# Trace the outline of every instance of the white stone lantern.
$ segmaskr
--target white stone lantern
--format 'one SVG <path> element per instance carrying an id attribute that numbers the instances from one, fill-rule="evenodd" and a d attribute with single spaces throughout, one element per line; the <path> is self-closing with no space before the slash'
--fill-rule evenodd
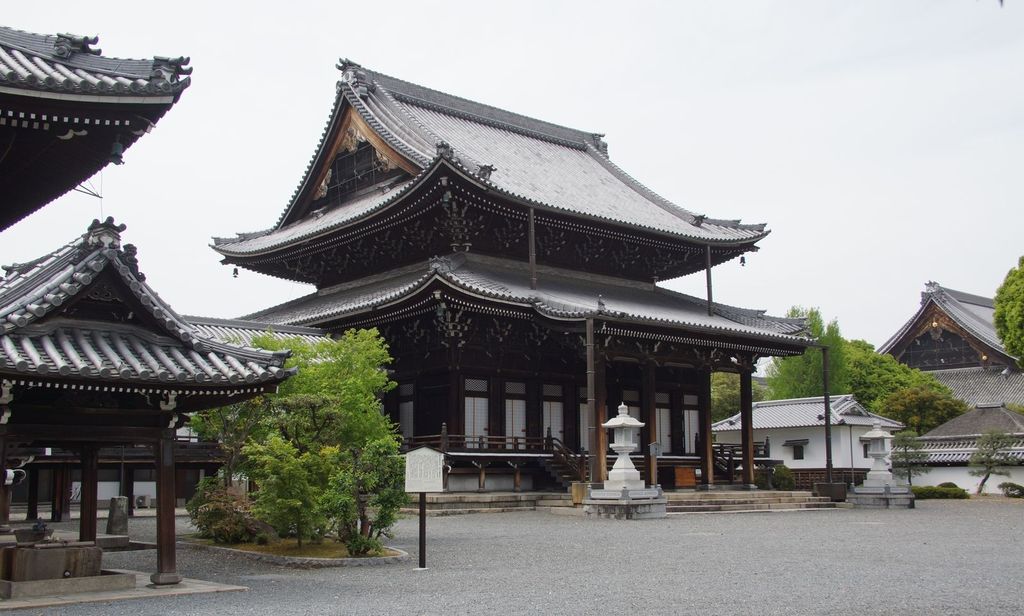
<path id="1" fill-rule="evenodd" d="M 629 454 L 638 448 L 640 430 L 645 424 L 639 421 L 628 414 L 628 407 L 623 403 L 618 408 L 618 415 L 602 425 L 606 429 L 614 429 L 614 437 L 610 447 L 617 455 L 613 468 L 609 471 L 608 478 L 604 483 L 604 490 L 636 490 L 645 488 L 645 484 L 638 471 L 630 459 Z"/>
<path id="2" fill-rule="evenodd" d="M 886 462 L 890 449 L 888 442 L 894 437 L 888 432 L 881 429 L 880 422 L 875 421 L 872 429 L 861 437 L 868 442 L 868 456 L 873 459 L 872 468 L 867 474 L 863 486 L 868 487 L 883 487 L 893 485 L 893 478 Z"/>

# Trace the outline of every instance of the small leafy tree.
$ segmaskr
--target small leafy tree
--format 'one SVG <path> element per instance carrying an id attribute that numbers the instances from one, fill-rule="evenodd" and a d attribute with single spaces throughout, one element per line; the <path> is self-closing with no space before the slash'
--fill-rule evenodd
<path id="1" fill-rule="evenodd" d="M 326 520 L 318 501 L 330 470 L 325 458 L 317 453 L 306 452 L 301 454 L 292 444 L 275 434 L 270 437 L 265 444 L 251 443 L 244 448 L 249 473 L 258 483 L 253 510 L 258 518 L 270 524 L 282 536 L 295 535 L 300 549 L 304 540 L 320 540 L 325 530 Z"/>
<path id="2" fill-rule="evenodd" d="M 768 398 L 773 400 L 782 399 L 821 396 L 823 391 L 822 349 L 811 348 L 807 350 L 803 355 L 783 358 L 775 358 L 767 370 Z M 841 335 L 838 323 L 835 319 L 826 324 L 818 308 L 808 309 L 796 306 L 787 312 L 787 317 L 806 317 L 809 334 L 828 347 L 830 352 L 830 392 L 848 392 L 849 384 L 845 348 L 846 342 Z"/>
<path id="3" fill-rule="evenodd" d="M 331 525 L 339 541 L 343 541 L 352 556 L 379 551 L 382 547 L 380 537 L 390 537 L 390 531 L 396 521 L 400 508 L 407 503 L 407 495 L 404 491 L 404 460 L 399 454 L 398 442 L 393 438 L 381 438 L 370 442 L 362 449 L 339 450 L 335 447 L 325 451 L 325 455 L 331 462 L 332 470 L 321 501 L 322 508 L 331 520 Z"/>
<path id="4" fill-rule="evenodd" d="M 1001 467 L 1017 465 L 1017 460 L 1010 455 L 1009 451 L 1014 441 L 1013 437 L 1009 434 L 997 431 L 990 431 L 978 437 L 976 444 L 976 449 L 969 461 L 969 466 L 974 467 L 968 472 L 973 476 L 981 477 L 976 493 L 982 494 L 986 483 L 991 475 L 998 475 L 1009 476 L 1009 472 L 1005 471 Z"/>
<path id="5" fill-rule="evenodd" d="M 960 400 L 953 398 L 951 394 L 924 386 L 901 389 L 887 396 L 883 404 L 884 415 L 901 422 L 909 429 L 922 435 L 968 410 L 966 404 Z"/>
<path id="6" fill-rule="evenodd" d="M 722 372 L 713 372 L 712 377 L 711 411 L 713 422 L 725 419 L 740 411 L 740 379 L 738 374 Z M 765 399 L 766 389 L 757 382 L 752 382 L 752 402 L 758 402 Z"/>
<path id="7" fill-rule="evenodd" d="M 912 430 L 904 430 L 894 435 L 890 456 L 894 472 L 898 476 L 905 476 L 909 485 L 913 485 L 912 478 L 930 471 L 924 464 L 927 460 L 928 456 L 917 437 L 917 433 Z"/>
<path id="8" fill-rule="evenodd" d="M 1011 269 L 997 291 L 994 300 L 994 312 L 993 321 L 998 335 L 1008 353 L 1019 358 L 1018 363 L 1024 368 L 1024 256 L 1020 256 L 1017 267 Z"/>
<path id="9" fill-rule="evenodd" d="M 268 419 L 271 415 L 271 405 L 268 397 L 258 397 L 243 402 L 204 411 L 191 417 L 190 426 L 202 440 L 219 442 L 219 460 L 222 465 L 221 472 L 224 485 L 228 488 L 241 467 L 243 447 L 251 440 L 262 441 L 270 431 Z"/>

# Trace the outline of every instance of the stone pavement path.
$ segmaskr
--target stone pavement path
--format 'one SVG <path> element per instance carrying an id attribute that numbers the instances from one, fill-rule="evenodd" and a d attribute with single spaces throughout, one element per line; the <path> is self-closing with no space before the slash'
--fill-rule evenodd
<path id="1" fill-rule="evenodd" d="M 284 569 L 217 552 L 179 549 L 179 573 L 194 578 L 251 587 L 248 592 L 84 605 L 34 613 L 100 615 L 266 614 L 276 616 L 315 614 L 780 614 L 1021 614 L 1020 581 L 1024 571 L 1024 502 L 999 498 L 966 501 L 921 501 L 917 510 L 840 510 L 819 512 L 689 516 L 642 522 L 595 520 L 530 512 L 445 517 L 428 519 L 428 571 L 415 571 L 415 564 L 316 570 Z M 147 550 L 107 554 L 105 566 L 151 572 L 156 554 Z M 401 520 L 391 545 L 416 554 L 416 520 Z M 152 539 L 154 519 L 132 519 L 133 537 Z M 183 532 L 188 520 L 178 519 Z"/>

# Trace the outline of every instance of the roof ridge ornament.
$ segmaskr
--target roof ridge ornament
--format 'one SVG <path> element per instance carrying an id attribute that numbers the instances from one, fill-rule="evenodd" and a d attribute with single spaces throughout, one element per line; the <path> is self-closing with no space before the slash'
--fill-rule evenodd
<path id="1" fill-rule="evenodd" d="M 174 83 L 178 81 L 180 77 L 190 75 L 193 71 L 193 67 L 186 66 L 190 63 L 190 57 L 185 56 L 181 56 L 174 58 L 159 56 L 154 56 L 151 77 L 154 81 L 163 81 L 169 83 Z"/>
<path id="2" fill-rule="evenodd" d="M 450 160 L 457 160 L 455 157 L 455 152 L 453 146 L 442 140 L 436 144 L 436 153 L 438 157 Z"/>
<path id="3" fill-rule="evenodd" d="M 64 33 L 58 33 L 54 42 L 54 55 L 61 58 L 68 58 L 75 53 L 84 53 L 94 55 L 101 55 L 102 49 L 93 49 L 89 46 L 98 44 L 99 36 L 81 36 Z"/>
<path id="4" fill-rule="evenodd" d="M 367 98 L 369 93 L 375 90 L 374 85 L 361 65 L 346 58 L 340 58 L 336 68 L 342 72 L 341 83 L 348 83 L 359 97 L 363 99 Z"/>
<path id="5" fill-rule="evenodd" d="M 477 168 L 476 175 L 485 181 L 489 181 L 491 174 L 498 169 L 493 165 L 487 164 L 485 165 L 481 165 Z"/>
<path id="6" fill-rule="evenodd" d="M 113 217 L 107 217 L 103 222 L 95 218 L 87 229 L 85 246 L 93 247 L 101 245 L 107 248 L 111 248 L 116 249 L 120 248 L 120 234 L 128 227 L 124 224 L 116 224 Z"/>

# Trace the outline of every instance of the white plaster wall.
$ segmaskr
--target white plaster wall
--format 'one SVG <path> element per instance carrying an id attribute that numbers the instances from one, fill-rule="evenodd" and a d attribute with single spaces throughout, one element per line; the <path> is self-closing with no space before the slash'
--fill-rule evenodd
<path id="1" fill-rule="evenodd" d="M 932 467 L 930 472 L 914 477 L 914 485 L 927 486 L 936 486 L 941 483 L 952 482 L 974 495 L 982 477 L 976 477 L 969 474 L 971 468 L 966 466 L 957 466 L 955 467 Z M 1002 494 L 997 485 L 1007 481 L 1024 486 L 1024 466 L 1016 466 L 1014 467 L 1002 467 L 1001 470 L 1009 472 L 1011 476 L 999 475 L 992 475 L 986 483 L 984 494 Z"/>
<path id="2" fill-rule="evenodd" d="M 478 490 L 478 476 L 474 474 L 470 475 L 453 475 L 448 476 L 448 492 L 474 492 Z M 485 491 L 514 491 L 514 477 L 510 475 L 501 475 L 487 475 L 485 481 Z M 528 491 L 533 489 L 532 477 L 524 473 L 521 477 L 521 490 Z"/>
<path id="3" fill-rule="evenodd" d="M 109 499 L 120 495 L 120 482 L 114 481 L 99 481 L 98 484 L 97 494 L 98 506 L 102 508 L 109 504 Z M 156 483 L 153 481 L 135 481 L 134 486 L 135 496 L 145 495 L 149 495 L 152 499 L 156 499 Z M 75 480 L 72 484 L 72 502 L 80 502 L 81 486 L 81 482 Z"/>
<path id="4" fill-rule="evenodd" d="M 768 436 L 771 445 L 770 458 L 782 461 L 787 466 L 794 469 L 820 469 L 826 466 L 824 426 L 794 428 L 778 428 L 762 430 L 754 430 L 754 441 L 763 441 Z M 873 459 L 864 457 L 860 437 L 871 430 L 871 426 L 832 425 L 833 467 L 839 469 L 844 468 L 871 469 Z M 804 446 L 804 460 L 793 460 L 793 448 L 782 446 L 786 440 L 808 439 L 808 444 Z M 716 442 L 738 444 L 741 440 L 740 430 L 716 432 Z"/>

